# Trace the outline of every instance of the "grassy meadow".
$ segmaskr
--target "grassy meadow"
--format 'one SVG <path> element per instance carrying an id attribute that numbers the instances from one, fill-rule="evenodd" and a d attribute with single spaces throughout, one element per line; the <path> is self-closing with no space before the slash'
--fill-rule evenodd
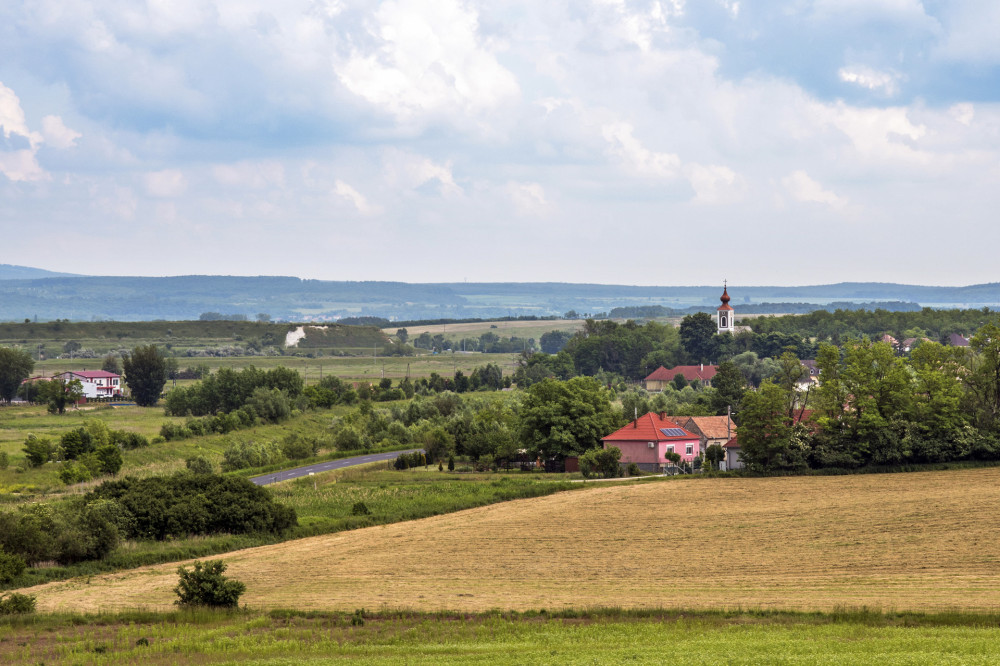
<path id="1" fill-rule="evenodd" d="M 561 614 L 496 612 L 477 614 L 334 613 L 185 611 L 162 614 L 129 613 L 88 616 L 58 615 L 0 622 L 0 662 L 11 664 L 69 663 L 122 664 L 332 663 L 493 664 L 592 664 L 596 663 L 695 664 L 836 664 L 859 665 L 927 664 L 991 664 L 1000 656 L 1000 633 L 997 616 L 908 615 L 872 613 L 802 614 L 745 612 L 711 613 L 668 611 L 633 613 L 618 611 Z"/>
<path id="2" fill-rule="evenodd" d="M 833 477 L 736 478 L 676 478 L 623 485 L 585 484 L 585 490 L 496 504 L 416 521 L 372 527 L 233 552 L 225 556 L 230 574 L 248 584 L 244 600 L 251 608 L 321 610 L 369 609 L 480 612 L 488 610 L 583 609 L 617 605 L 628 608 L 765 609 L 816 611 L 865 607 L 911 612 L 997 612 L 1000 581 L 1000 526 L 969 508 L 1000 503 L 1000 467 L 969 470 Z M 41 611 L 86 612 L 138 608 L 164 611 L 171 607 L 177 567 L 165 565 L 31 588 Z"/>

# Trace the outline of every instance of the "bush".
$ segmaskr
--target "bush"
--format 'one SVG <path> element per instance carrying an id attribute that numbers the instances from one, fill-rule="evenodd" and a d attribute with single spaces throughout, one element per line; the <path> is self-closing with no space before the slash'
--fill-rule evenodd
<path id="1" fill-rule="evenodd" d="M 22 573 L 26 567 L 24 559 L 18 555 L 7 553 L 2 549 L 0 549 L 0 584 L 5 584 L 10 582 Z"/>
<path id="2" fill-rule="evenodd" d="M 174 603 L 180 606 L 203 606 L 227 608 L 236 608 L 240 597 L 246 590 L 245 583 L 227 578 L 223 573 L 227 568 L 225 563 L 220 560 L 204 562 L 195 562 L 193 569 L 178 567 L 179 583 L 174 589 L 179 599 Z"/>
<path id="3" fill-rule="evenodd" d="M 92 473 L 85 464 L 71 461 L 67 461 L 63 466 L 59 473 L 59 477 L 62 482 L 67 485 L 88 481 L 92 479 Z"/>
<path id="4" fill-rule="evenodd" d="M 194 456 L 186 459 L 185 463 L 188 470 L 195 474 L 213 474 L 214 470 L 210 461 L 203 456 Z"/>
<path id="5" fill-rule="evenodd" d="M 35 612 L 36 600 L 35 596 L 21 594 L 14 592 L 0 598 L 0 615 L 29 614 Z"/>
<path id="6" fill-rule="evenodd" d="M 113 444 L 106 444 L 98 448 L 95 452 L 95 454 L 99 462 L 99 469 L 101 473 L 111 475 L 116 475 L 123 465 L 123 458 L 121 452 L 117 446 Z"/>
<path id="7" fill-rule="evenodd" d="M 346 426 L 337 433 L 334 439 L 335 448 L 339 451 L 350 451 L 368 448 L 365 444 L 365 442 L 357 430 L 350 426 Z"/>
<path id="8" fill-rule="evenodd" d="M 231 444 L 223 451 L 222 471 L 228 471 L 267 466 L 281 461 L 284 457 L 280 446 L 275 442 L 238 441 Z"/>
<path id="9" fill-rule="evenodd" d="M 621 457 L 621 451 L 616 447 L 610 447 L 606 449 L 600 448 L 590 449 L 579 458 L 580 471 L 585 478 L 589 478 L 594 475 L 599 475 L 605 478 L 614 478 L 620 475 L 619 461 Z"/>
<path id="10" fill-rule="evenodd" d="M 140 479 L 128 478 L 104 482 L 85 498 L 88 502 L 97 499 L 116 500 L 131 519 L 122 537 L 163 540 L 172 536 L 226 533 L 232 534 L 265 533 L 279 533 L 298 523 L 294 509 L 275 503 L 270 491 L 244 478 L 182 472 L 171 476 Z"/>
<path id="11" fill-rule="evenodd" d="M 25 441 L 23 449 L 30 467 L 39 467 L 50 460 L 53 452 L 53 448 L 49 439 L 45 438 L 39 438 L 34 435 L 29 435 Z"/>
<path id="12" fill-rule="evenodd" d="M 298 460 L 308 458 L 317 454 L 319 449 L 319 443 L 313 438 L 309 438 L 301 437 L 295 433 L 291 433 L 284 438 L 281 444 L 281 450 L 285 457 L 291 460 Z"/>
<path id="13" fill-rule="evenodd" d="M 60 441 L 63 453 L 66 460 L 72 460 L 81 456 L 94 450 L 95 446 L 94 440 L 92 434 L 85 427 L 80 427 L 63 434 Z"/>
<path id="14" fill-rule="evenodd" d="M 366 515 L 370 515 L 371 511 L 364 502 L 360 501 L 354 504 L 351 511 L 351 515 L 357 516 Z"/>

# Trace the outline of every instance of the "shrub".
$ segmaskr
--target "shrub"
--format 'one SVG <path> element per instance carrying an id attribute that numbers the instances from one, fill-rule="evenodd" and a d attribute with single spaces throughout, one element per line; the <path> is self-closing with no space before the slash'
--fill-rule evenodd
<path id="1" fill-rule="evenodd" d="M 14 592 L 0 598 L 0 615 L 29 614 L 35 612 L 36 598 L 31 595 L 25 595 Z"/>
<path id="2" fill-rule="evenodd" d="M 627 476 L 641 476 L 641 471 L 637 463 L 632 462 L 628 464 L 627 471 Z"/>
<path id="3" fill-rule="evenodd" d="M 203 562 L 195 562 L 193 569 L 178 567 L 179 583 L 174 589 L 179 599 L 174 603 L 180 606 L 204 606 L 228 608 L 237 608 L 240 596 L 246 591 L 245 583 L 227 578 L 223 573 L 227 568 L 225 563 L 220 560 Z"/>
<path id="4" fill-rule="evenodd" d="M 53 452 L 53 448 L 49 439 L 45 438 L 39 438 L 34 435 L 29 435 L 25 441 L 23 449 L 30 467 L 39 467 L 50 460 Z"/>
<path id="5" fill-rule="evenodd" d="M 2 549 L 0 549 L 0 584 L 5 584 L 10 582 L 22 573 L 26 567 L 24 559 L 18 555 L 7 553 Z"/>
<path id="6" fill-rule="evenodd" d="M 309 438 L 301 437 L 295 433 L 291 433 L 282 440 L 281 449 L 285 457 L 292 460 L 304 459 L 317 454 L 319 449 L 318 442 L 313 438 Z"/>
<path id="7" fill-rule="evenodd" d="M 338 451 L 346 451 L 359 450 L 366 448 L 365 443 L 361 436 L 356 429 L 351 426 L 346 426 L 337 433 L 334 439 L 334 445 Z"/>
<path id="8" fill-rule="evenodd" d="M 594 475 L 599 475 L 605 478 L 613 478 L 620 475 L 619 461 L 621 456 L 621 451 L 616 447 L 610 447 L 606 449 L 600 448 L 590 449 L 579 458 L 580 471 L 586 479 Z"/>
<path id="9" fill-rule="evenodd" d="M 223 452 L 223 461 L 221 466 L 223 471 L 232 471 L 242 469 L 267 466 L 279 462 L 283 459 L 283 454 L 279 445 L 275 442 L 238 441 L 229 445 Z"/>
<path id="10" fill-rule="evenodd" d="M 62 482 L 67 485 L 91 480 L 92 475 L 87 466 L 82 463 L 76 463 L 72 461 L 67 461 L 63 466 L 59 473 L 59 477 Z"/>
<path id="11" fill-rule="evenodd" d="M 371 511 L 363 501 L 358 501 L 352 506 L 351 514 L 355 516 L 370 515 Z"/>
<path id="12" fill-rule="evenodd" d="M 64 457 L 68 460 L 72 460 L 81 456 L 94 450 L 95 446 L 93 437 L 89 431 L 82 427 L 80 427 L 63 434 L 60 441 Z"/>
<path id="13" fill-rule="evenodd" d="M 113 444 L 107 444 L 100 447 L 94 452 L 99 462 L 99 469 L 101 473 L 111 475 L 116 475 L 123 465 L 123 458 L 121 452 L 117 446 Z"/>
<path id="14" fill-rule="evenodd" d="M 195 474 L 211 474 L 215 472 L 210 461 L 203 456 L 188 457 L 185 462 L 188 470 Z"/>

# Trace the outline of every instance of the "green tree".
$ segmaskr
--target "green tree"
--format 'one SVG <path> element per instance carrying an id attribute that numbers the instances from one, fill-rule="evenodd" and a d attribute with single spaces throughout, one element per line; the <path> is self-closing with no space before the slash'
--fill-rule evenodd
<path id="1" fill-rule="evenodd" d="M 741 402 L 746 391 L 746 380 L 735 363 L 729 359 L 719 364 L 716 375 L 712 378 L 712 384 L 715 391 L 712 397 L 712 406 L 719 415 L 725 414 L 729 411 L 739 411 Z"/>
<path id="2" fill-rule="evenodd" d="M 89 431 L 83 426 L 63 433 L 60 440 L 63 457 L 67 460 L 73 460 L 85 454 L 89 453 L 95 449 L 95 445 L 93 437 Z"/>
<path id="3" fill-rule="evenodd" d="M 246 590 L 245 584 L 239 581 L 230 579 L 223 575 L 228 565 L 220 560 L 203 562 L 195 562 L 192 569 L 178 567 L 179 583 L 173 590 L 179 599 L 174 603 L 180 606 L 203 606 L 229 608 L 236 608 L 240 597 Z"/>
<path id="4" fill-rule="evenodd" d="M 9 403 L 16 397 L 18 389 L 23 381 L 29 377 L 34 367 L 34 361 L 29 352 L 20 349 L 8 347 L 0 347 L 0 402 Z"/>
<path id="5" fill-rule="evenodd" d="M 125 382 L 128 386 L 134 399 L 139 406 L 152 406 L 157 402 L 167 380 L 167 366 L 165 358 L 155 345 L 137 347 L 123 359 Z"/>
<path id="6" fill-rule="evenodd" d="M 68 382 L 62 379 L 56 378 L 40 383 L 39 398 L 47 404 L 49 413 L 63 414 L 67 406 L 81 400 L 84 394 L 81 382 L 77 379 L 73 379 Z"/>
<path id="7" fill-rule="evenodd" d="M 99 469 L 103 474 L 116 475 L 123 465 L 123 458 L 120 449 L 115 444 L 106 444 L 96 448 L 95 453 L 99 463 Z"/>
<path id="8" fill-rule="evenodd" d="M 121 362 L 120 358 L 114 354 L 107 354 L 102 361 L 102 370 L 117 374 L 121 374 Z"/>
<path id="9" fill-rule="evenodd" d="M 6 584 L 10 582 L 22 573 L 26 567 L 24 559 L 18 555 L 7 553 L 0 547 L 0 584 Z"/>
<path id="10" fill-rule="evenodd" d="M 707 447 L 705 453 L 705 458 L 711 464 L 711 469 L 715 470 L 719 470 L 719 464 L 725 457 L 725 450 L 720 444 L 712 444 Z"/>
<path id="11" fill-rule="evenodd" d="M 803 469 L 806 465 L 806 453 L 793 438 L 793 421 L 787 410 L 788 397 L 784 390 L 769 380 L 765 380 L 756 391 L 750 391 L 744 396 L 738 436 L 741 449 L 741 457 L 748 468 L 755 471 L 774 471 Z"/>
<path id="12" fill-rule="evenodd" d="M 40 467 L 51 459 L 52 454 L 54 450 L 49 438 L 39 438 L 32 434 L 26 438 L 23 448 L 29 467 Z"/>
<path id="13" fill-rule="evenodd" d="M 618 411 L 612 408 L 610 392 L 594 379 L 587 377 L 576 377 L 567 381 L 561 381 L 549 378 L 532 385 L 525 393 L 521 414 L 521 440 L 527 448 L 545 458 L 564 458 L 569 455 L 577 455 L 589 449 L 600 447 L 602 438 L 612 432 L 623 424 Z"/>
<path id="14" fill-rule="evenodd" d="M 711 315 L 702 312 L 685 316 L 680 325 L 680 334 L 681 344 L 689 359 L 695 363 L 710 363 L 715 355 L 715 337 L 717 333 L 717 326 Z"/>
<path id="15" fill-rule="evenodd" d="M 399 328 L 396 332 L 396 337 L 398 341 L 402 344 L 406 343 L 408 339 L 408 332 L 406 328 Z"/>
<path id="16" fill-rule="evenodd" d="M 979 427 L 995 431 L 1000 430 L 1000 327 L 995 322 L 982 326 L 970 340 L 971 355 L 968 361 L 970 371 L 965 379 L 965 383 L 970 393 L 972 404 Z"/>

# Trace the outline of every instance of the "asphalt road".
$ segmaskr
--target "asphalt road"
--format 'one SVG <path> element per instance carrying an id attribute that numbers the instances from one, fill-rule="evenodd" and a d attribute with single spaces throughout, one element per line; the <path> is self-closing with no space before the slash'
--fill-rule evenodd
<path id="1" fill-rule="evenodd" d="M 311 473 L 318 473 L 373 462 L 392 460 L 402 453 L 408 453 L 423 450 L 419 448 L 405 450 L 371 454 L 313 464 L 301 467 L 278 471 L 250 478 L 255 485 L 264 485 L 307 476 Z"/>

